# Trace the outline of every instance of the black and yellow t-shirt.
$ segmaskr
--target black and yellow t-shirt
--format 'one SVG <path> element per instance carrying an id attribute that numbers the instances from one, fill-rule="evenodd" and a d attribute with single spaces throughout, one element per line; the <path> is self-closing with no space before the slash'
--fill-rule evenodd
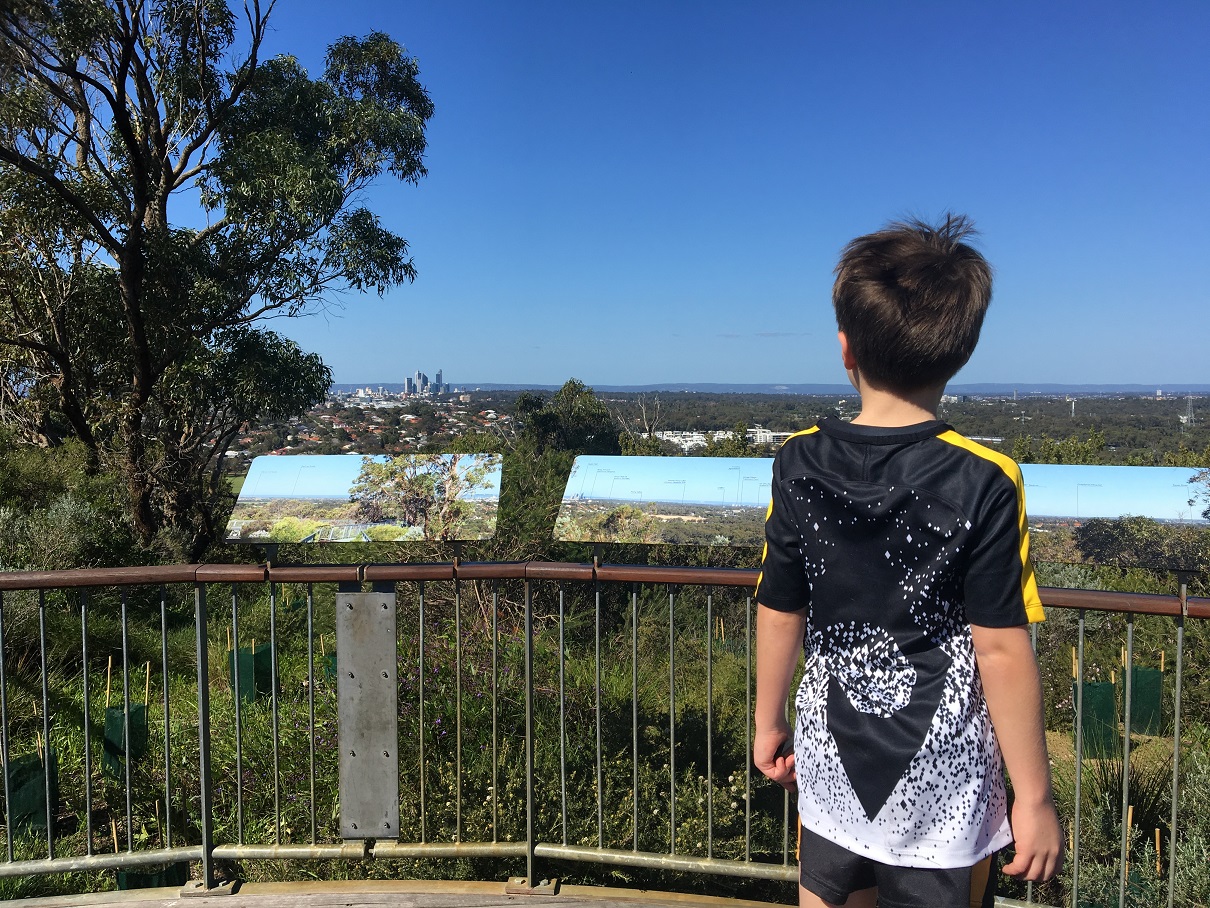
<path id="1" fill-rule="evenodd" d="M 764 556 L 756 593 L 759 604 L 779 610 L 807 609 L 806 666 L 796 698 L 795 749 L 802 825 L 852 851 L 891 865 L 968 867 L 1010 842 L 1001 759 L 981 689 L 969 626 L 1012 627 L 1044 618 L 1028 555 L 1028 535 L 1020 470 L 1010 459 L 968 440 L 940 421 L 899 428 L 859 426 L 825 418 L 816 427 L 790 437 L 775 458 Z"/>

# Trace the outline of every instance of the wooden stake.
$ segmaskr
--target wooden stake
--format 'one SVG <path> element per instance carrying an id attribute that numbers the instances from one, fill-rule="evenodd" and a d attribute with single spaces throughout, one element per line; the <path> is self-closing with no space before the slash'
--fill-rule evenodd
<path id="1" fill-rule="evenodd" d="M 146 665 L 145 694 L 144 703 L 149 708 L 150 698 L 149 700 L 150 678 L 151 663 L 149 660 Z"/>
<path id="2" fill-rule="evenodd" d="M 1072 676 L 1073 680 L 1078 678 L 1077 661 L 1077 652 L 1076 647 L 1073 646 L 1071 650 L 1072 658 Z"/>
<path id="3" fill-rule="evenodd" d="M 160 815 L 159 800 L 157 796 L 155 803 L 155 814 L 157 834 L 157 841 L 161 848 L 163 846 L 163 836 Z"/>
<path id="4" fill-rule="evenodd" d="M 1157 877 L 1162 877 L 1161 858 L 1161 837 L 1160 828 L 1155 828 L 1156 870 Z"/>
<path id="5" fill-rule="evenodd" d="M 1165 669 L 1165 654 L 1164 650 L 1161 650 L 1160 670 L 1162 674 Z"/>
<path id="6" fill-rule="evenodd" d="M 38 758 L 40 763 L 44 763 L 42 741 L 40 733 L 36 733 L 36 747 Z"/>
<path id="7" fill-rule="evenodd" d="M 229 626 L 226 628 L 227 636 L 227 648 L 229 652 L 232 650 L 232 636 L 231 629 Z"/>
<path id="8" fill-rule="evenodd" d="M 114 848 L 114 854 L 118 853 L 119 849 L 118 844 L 118 839 L 115 818 L 111 816 L 111 832 Z"/>
<path id="9" fill-rule="evenodd" d="M 111 654 L 108 659 L 107 674 L 106 694 L 105 703 L 106 709 L 110 708 L 112 671 L 113 658 Z"/>
<path id="10" fill-rule="evenodd" d="M 1116 672 L 1112 670 L 1111 671 L 1110 673 L 1111 677 L 1111 683 L 1117 684 L 1116 683 Z"/>
<path id="11" fill-rule="evenodd" d="M 1127 825 L 1128 829 L 1133 826 L 1133 805 L 1129 805 L 1127 815 Z M 1125 863 L 1125 873 L 1128 878 L 1129 875 L 1130 865 L 1129 858 Z"/>
<path id="12" fill-rule="evenodd" d="M 1121 666 L 1126 667 L 1127 663 L 1126 648 L 1124 645 L 1121 649 Z"/>

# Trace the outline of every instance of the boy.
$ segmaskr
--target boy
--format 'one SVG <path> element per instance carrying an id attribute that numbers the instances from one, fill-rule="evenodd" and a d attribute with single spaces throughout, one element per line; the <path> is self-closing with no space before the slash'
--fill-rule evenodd
<path id="1" fill-rule="evenodd" d="M 1051 791 L 1038 672 L 1027 625 L 1044 617 L 1031 567 L 1020 469 L 1009 459 L 959 436 L 935 415 L 946 383 L 973 353 L 991 293 L 991 268 L 965 241 L 974 231 L 966 217 L 950 215 L 936 228 L 919 221 L 897 223 L 847 244 L 837 268 L 833 293 L 842 362 L 863 404 L 851 424 L 830 418 L 790 438 L 776 456 L 761 575 L 757 584 L 757 695 L 753 760 L 765 775 L 799 795 L 800 906 L 960 908 L 993 904 L 995 853 L 1015 839 L 1016 855 L 1003 872 L 1029 881 L 1050 880 L 1062 862 L 1062 838 Z M 800 645 L 806 658 L 792 733 L 784 711 Z M 1015 795 L 1010 831 L 1003 772 L 1007 767 Z"/>

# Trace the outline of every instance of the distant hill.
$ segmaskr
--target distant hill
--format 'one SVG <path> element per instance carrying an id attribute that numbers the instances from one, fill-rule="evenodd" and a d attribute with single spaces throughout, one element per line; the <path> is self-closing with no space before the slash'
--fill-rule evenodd
<path id="1" fill-rule="evenodd" d="M 996 397 L 1031 395 L 1051 396 L 1060 395 L 1087 396 L 1112 395 L 1154 395 L 1158 389 L 1166 396 L 1202 395 L 1210 393 L 1210 384 L 1165 384 L 1161 382 L 1150 384 L 976 383 L 951 385 L 946 392 L 951 394 Z M 792 384 L 658 383 L 643 385 L 598 384 L 591 386 L 598 392 L 645 393 L 664 392 L 762 394 L 845 395 L 854 392 L 849 384 Z M 473 382 L 456 384 L 459 389 L 502 390 L 557 390 L 561 385 Z M 332 390 L 347 392 L 366 387 L 382 388 L 391 393 L 398 393 L 406 387 L 401 383 L 381 383 L 368 382 L 359 384 L 334 384 Z"/>

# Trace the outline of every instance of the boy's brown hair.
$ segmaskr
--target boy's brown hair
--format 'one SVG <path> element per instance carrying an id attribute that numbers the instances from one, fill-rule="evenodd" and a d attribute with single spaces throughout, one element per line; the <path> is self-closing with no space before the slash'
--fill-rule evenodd
<path id="1" fill-rule="evenodd" d="M 861 376 L 876 387 L 908 391 L 946 382 L 968 361 L 977 343 L 984 315 L 992 297 L 992 269 L 983 256 L 963 241 L 977 234 L 972 223 L 965 215 L 948 214 L 937 227 L 916 219 L 891 223 L 878 232 L 856 238 L 845 247 L 835 272 L 833 300 L 839 329 L 845 333 Z"/>

